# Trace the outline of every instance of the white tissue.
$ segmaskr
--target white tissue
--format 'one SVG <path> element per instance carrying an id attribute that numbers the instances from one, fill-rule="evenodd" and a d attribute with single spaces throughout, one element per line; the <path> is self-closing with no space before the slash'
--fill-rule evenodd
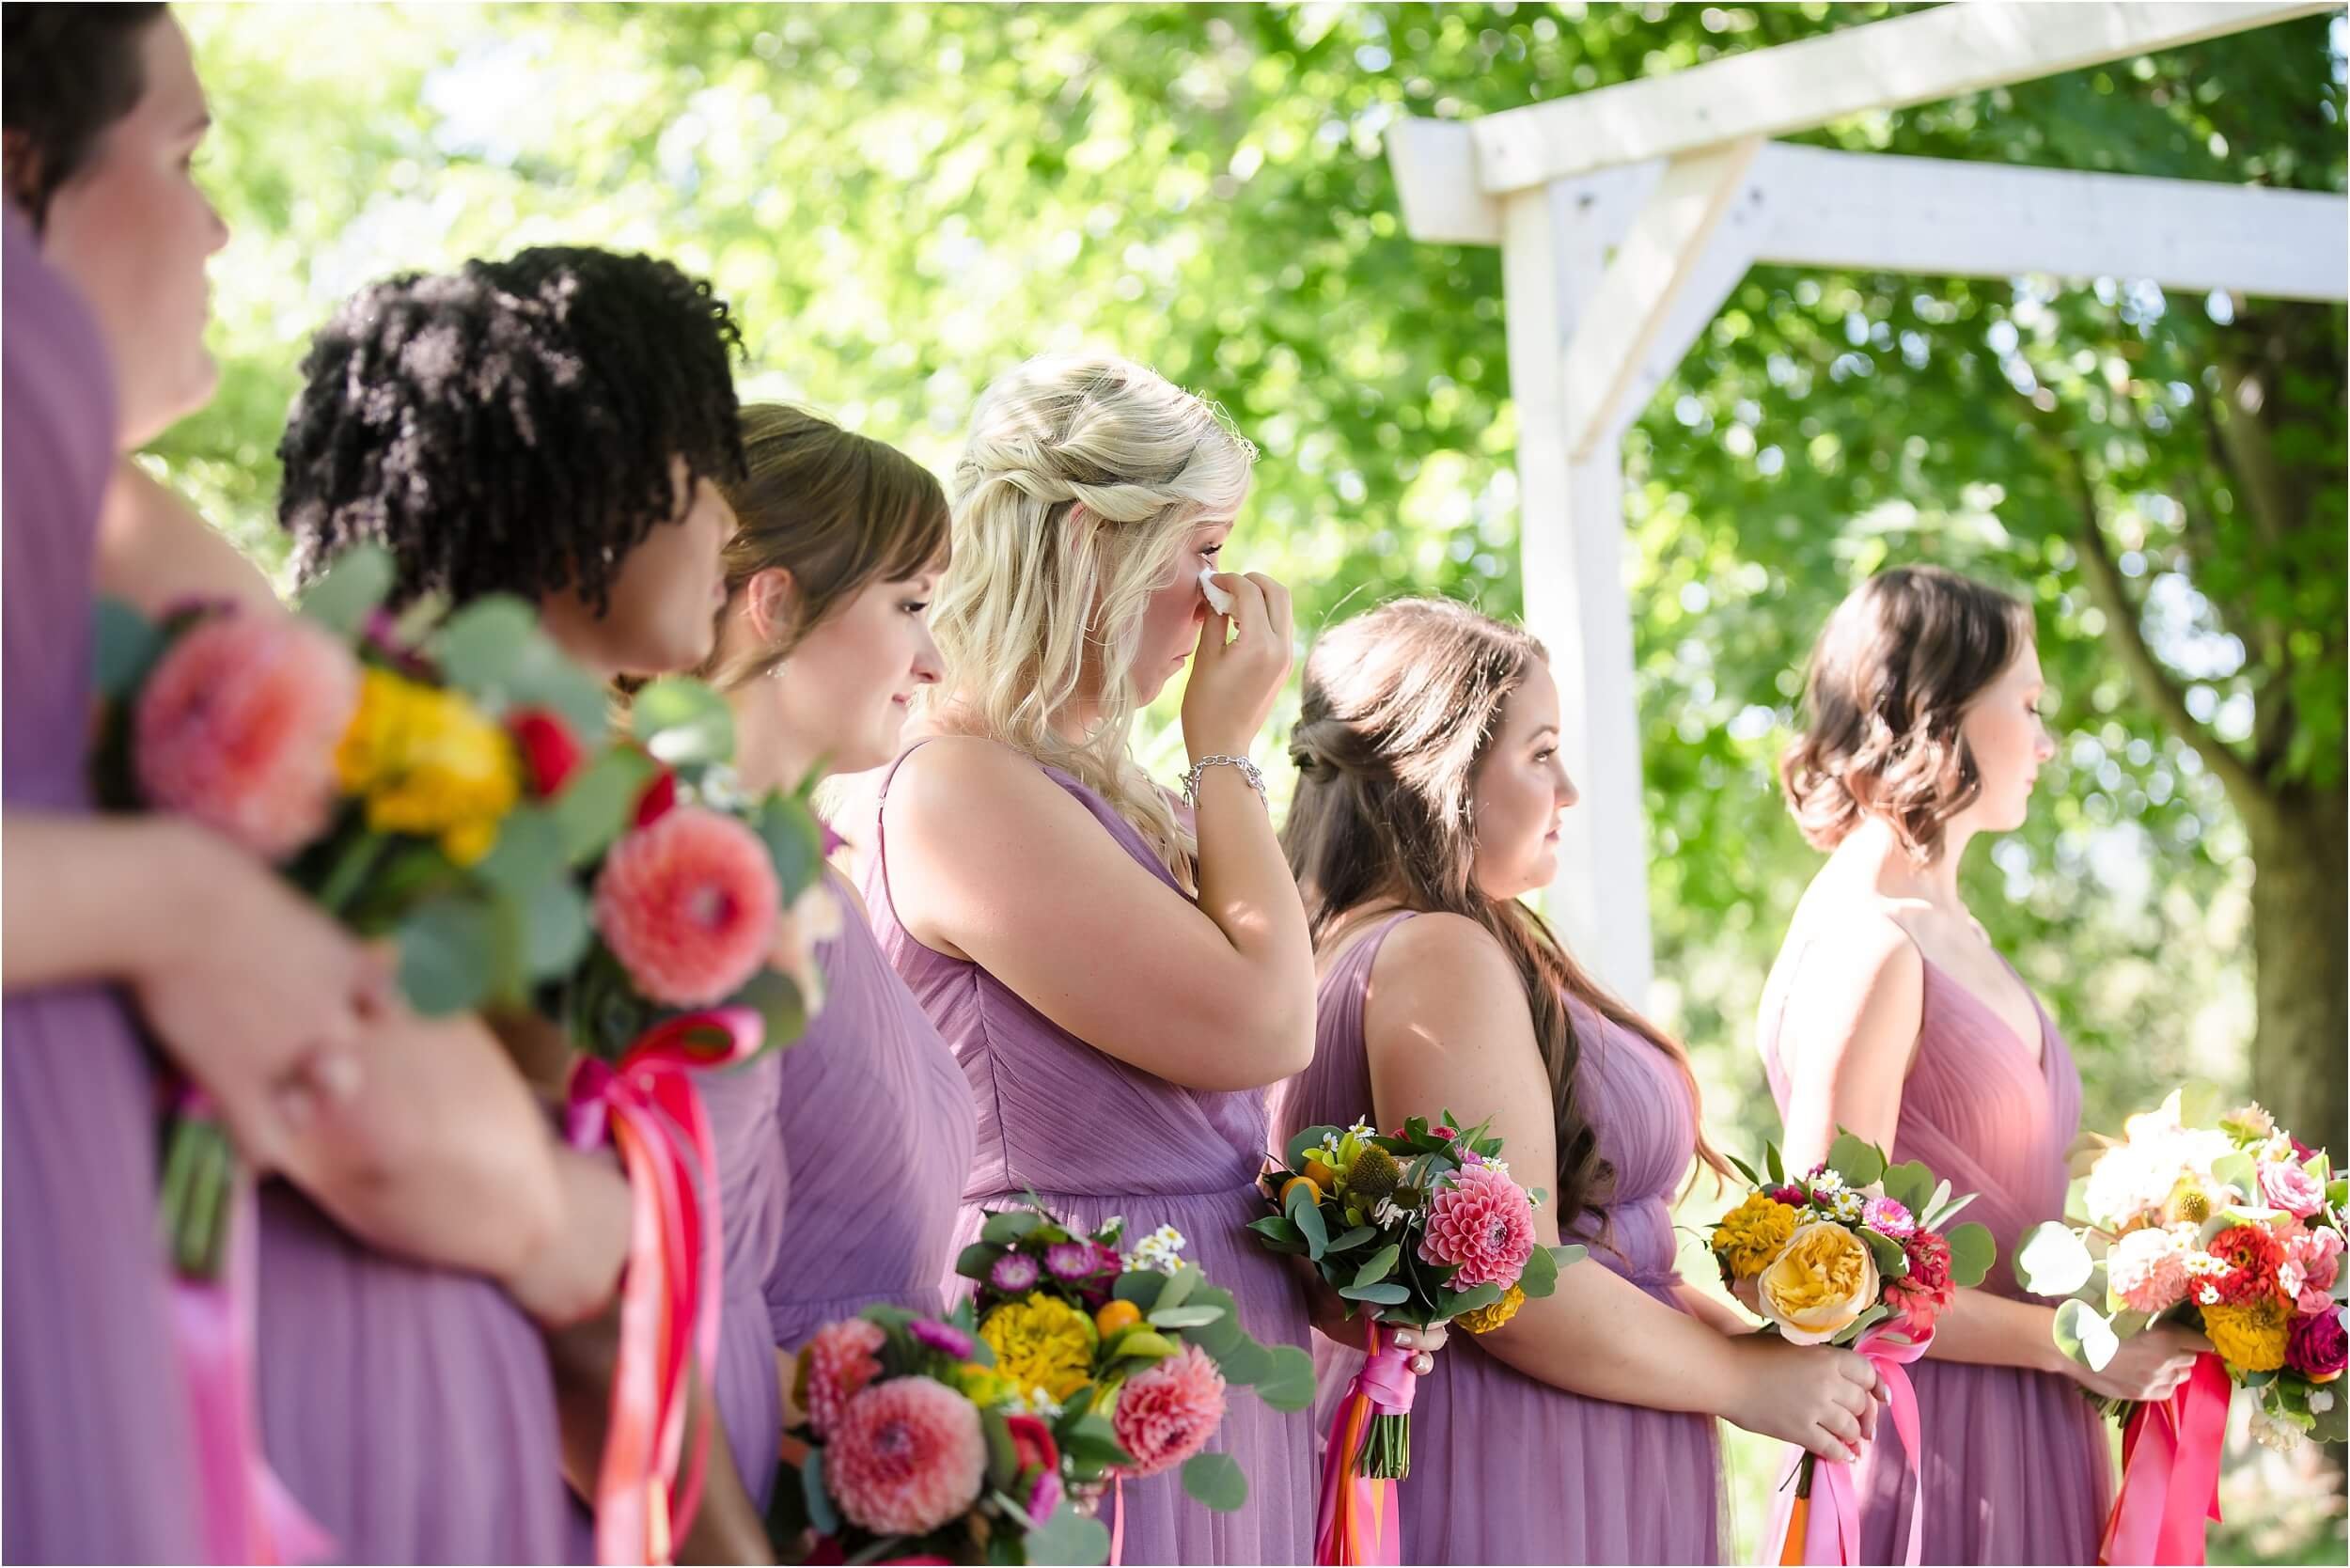
<path id="1" fill-rule="evenodd" d="M 1210 607 L 1220 615 L 1230 616 L 1234 604 L 1232 596 L 1213 583 L 1214 568 L 1203 567 L 1198 580 L 1201 590 Z"/>

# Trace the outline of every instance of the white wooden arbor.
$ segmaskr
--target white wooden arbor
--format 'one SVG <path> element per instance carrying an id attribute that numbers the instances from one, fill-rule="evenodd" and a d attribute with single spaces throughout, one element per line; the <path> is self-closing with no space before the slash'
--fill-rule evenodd
<path id="1" fill-rule="evenodd" d="M 1568 818 L 1550 906 L 1580 958 L 1629 1000 L 1644 997 L 1653 971 L 1630 608 L 1622 560 L 1621 438 L 1753 263 L 1995 277 L 2037 274 L 2152 281 L 2167 289 L 2339 302 L 2350 284 L 2350 207 L 2342 196 L 1810 149 L 1770 140 L 1863 111 L 1900 108 L 2141 55 L 2337 7 L 2280 0 L 2112 5 L 2081 0 L 1966 1 L 1464 122 L 1404 118 L 1386 137 L 1409 233 L 1420 241 L 1502 246 L 1511 383 L 1519 418 L 1522 572 L 1528 625 L 1548 644 L 1563 699 L 1563 755 L 1585 800 Z"/>

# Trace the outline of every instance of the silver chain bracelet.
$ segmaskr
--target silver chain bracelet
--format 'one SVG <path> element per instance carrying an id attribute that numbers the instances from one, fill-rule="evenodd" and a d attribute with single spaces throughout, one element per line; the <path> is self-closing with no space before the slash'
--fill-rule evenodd
<path id="1" fill-rule="evenodd" d="M 1183 778 L 1183 794 L 1186 804 L 1196 809 L 1198 805 L 1198 788 L 1205 770 L 1214 766 L 1230 766 L 1237 769 L 1259 794 L 1261 802 L 1269 805 L 1262 773 L 1248 758 L 1238 756 L 1218 754 L 1202 758 L 1193 763 Z"/>

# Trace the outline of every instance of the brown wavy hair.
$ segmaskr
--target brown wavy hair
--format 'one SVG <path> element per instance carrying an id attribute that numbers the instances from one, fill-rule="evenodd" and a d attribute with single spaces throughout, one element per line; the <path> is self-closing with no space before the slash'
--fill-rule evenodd
<path id="1" fill-rule="evenodd" d="M 1472 873 L 1477 843 L 1472 781 L 1500 729 L 1505 701 L 1547 651 L 1531 635 L 1451 601 L 1410 598 L 1390 603 L 1325 632 L 1305 664 L 1301 714 L 1291 737 L 1291 757 L 1301 776 L 1280 839 L 1308 907 L 1310 935 L 1318 946 L 1340 916 L 1377 897 L 1391 897 L 1414 911 L 1451 913 L 1474 921 L 1500 944 L 1522 981 L 1550 1090 L 1558 1165 L 1556 1185 L 1562 1232 L 1586 1209 L 1601 1202 L 1613 1179 L 1575 1090 L 1580 1044 L 1565 998 L 1570 995 L 1612 1022 L 1645 1038 L 1678 1066 L 1696 1112 L 1699 1090 L 1684 1049 L 1590 979 L 1538 915 L 1518 900 L 1493 898 L 1476 887 Z M 1699 1156 L 1717 1173 L 1728 1168 L 1700 1131 Z"/>
<path id="2" fill-rule="evenodd" d="M 728 688 L 773 671 L 811 631 L 870 584 L 909 578 L 948 558 L 951 517 L 942 483 L 915 459 L 880 441 L 851 431 L 811 413 L 782 404 L 753 404 L 742 408 L 739 420 L 746 468 L 740 479 L 722 479 L 719 486 L 739 523 L 723 554 L 729 608 L 759 572 L 778 568 L 791 574 L 792 619 L 776 642 L 718 668 L 716 654 L 702 675 Z"/>
<path id="3" fill-rule="evenodd" d="M 1819 850 L 1833 850 L 1867 816 L 1885 821 L 1914 864 L 1930 864 L 1941 852 L 1946 823 L 1980 795 L 1981 775 L 1959 729 L 1965 710 L 2035 638 L 2032 615 L 2022 600 L 1940 566 L 1907 566 L 1884 570 L 1853 590 L 1829 619 L 1811 652 L 1805 686 L 1806 726 L 1779 760 L 1779 778 L 1788 805 L 1807 839 Z"/>

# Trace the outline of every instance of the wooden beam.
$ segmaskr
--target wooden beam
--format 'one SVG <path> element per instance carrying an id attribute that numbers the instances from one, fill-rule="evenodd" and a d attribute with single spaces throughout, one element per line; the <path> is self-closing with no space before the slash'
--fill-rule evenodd
<path id="1" fill-rule="evenodd" d="M 2150 280 L 2172 290 L 2232 290 L 2261 297 L 2340 301 L 2350 291 L 2350 199 L 2340 195 L 2114 174 L 2099 174 L 1773 145 L 1765 150 L 1756 183 L 1769 216 L 1758 260 L 1848 270 L 2002 277 L 2030 274 Z"/>
<path id="2" fill-rule="evenodd" d="M 2300 0 L 2178 0 L 2174 3 L 2107 3 L 2104 0 L 1969 0 L 1799 41 L 1748 52 L 1670 73 L 1491 115 L 1471 123 L 1482 187 L 1496 196 L 1597 169 L 1757 136 L 1780 136 L 1867 111 L 1898 108 L 2093 66 L 2337 8 Z"/>
<path id="3" fill-rule="evenodd" d="M 1725 148 L 1705 149 L 1675 159 L 1631 224 L 1568 348 L 1563 374 L 1567 446 L 1572 460 L 1590 458 L 1606 431 L 1623 422 L 1625 399 L 1639 367 L 1679 303 L 1730 211 L 1744 203 L 1761 142 L 1752 139 Z M 1731 235 L 1741 250 L 1723 290 L 1745 272 L 1755 230 L 1748 227 Z M 1722 295 L 1702 302 L 1703 319 L 1710 319 Z"/>
<path id="4" fill-rule="evenodd" d="M 1566 448 L 1564 370 L 1567 340 L 1588 320 L 1606 262 L 1640 206 L 1637 193 L 1617 188 L 1576 194 L 1556 187 L 1518 194 L 1505 204 L 1504 279 L 1512 393 L 1517 420 L 1523 602 L 1526 624 L 1545 643 L 1561 697 L 1561 756 L 1583 798 L 1562 823 L 1559 870 L 1543 901 L 1565 943 L 1606 985 L 1637 1006 L 1643 1004 L 1653 973 L 1653 940 L 1649 916 L 1645 823 L 1628 589 L 1623 573 L 1621 475 L 1615 445 L 1606 442 L 1580 463 Z"/>

